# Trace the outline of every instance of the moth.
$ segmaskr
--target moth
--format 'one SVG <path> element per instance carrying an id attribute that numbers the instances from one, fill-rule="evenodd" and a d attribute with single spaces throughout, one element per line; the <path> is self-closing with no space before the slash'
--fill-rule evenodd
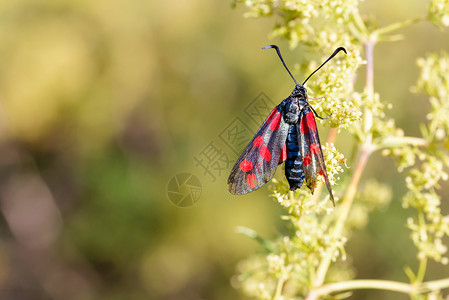
<path id="1" fill-rule="evenodd" d="M 315 116 L 320 118 L 309 103 L 305 82 L 340 51 L 347 53 L 344 47 L 337 48 L 330 57 L 319 66 L 315 71 L 310 74 L 302 84 L 298 84 L 284 62 L 279 49 L 276 45 L 270 45 L 261 49 L 274 48 L 285 68 L 295 83 L 295 87 L 289 96 L 274 108 L 243 152 L 232 169 L 228 179 L 228 188 L 231 194 L 245 194 L 260 188 L 272 178 L 278 165 L 285 162 L 285 175 L 292 191 L 300 188 L 305 180 L 313 195 L 318 174 L 323 175 L 332 203 L 336 206 L 327 173 L 316 123 Z"/>

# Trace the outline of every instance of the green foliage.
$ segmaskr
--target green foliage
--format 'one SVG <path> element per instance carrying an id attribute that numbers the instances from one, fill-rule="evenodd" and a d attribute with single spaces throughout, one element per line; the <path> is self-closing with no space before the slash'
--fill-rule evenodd
<path id="1" fill-rule="evenodd" d="M 280 36 L 286 38 L 289 42 L 291 47 L 293 48 L 299 45 L 320 46 L 327 45 L 331 48 L 336 48 L 336 46 L 343 46 L 347 47 L 353 44 L 354 36 L 346 29 L 346 25 L 352 21 L 354 14 L 357 14 L 357 9 L 358 1 L 354 0 L 346 1 L 342 0 L 338 1 L 321 0 L 309 1 L 305 0 L 295 1 L 272 1 L 268 0 L 260 1 L 253 1 L 237 0 L 236 3 L 243 3 L 251 10 L 244 15 L 247 17 L 253 17 L 270 16 L 274 14 L 281 16 L 281 21 L 278 22 L 272 32 L 273 36 Z"/>
<path id="2" fill-rule="evenodd" d="M 447 152 L 449 139 L 448 138 L 449 121 L 447 117 L 449 113 L 449 83 L 447 76 L 449 69 L 449 56 L 444 51 L 440 54 L 431 54 L 424 58 L 418 59 L 418 65 L 422 70 L 415 90 L 428 94 L 431 106 L 431 110 L 428 116 L 429 123 L 421 126 L 423 137 L 429 145 L 423 149 L 417 148 L 403 147 L 402 152 L 409 152 L 408 155 L 414 161 L 418 161 L 417 166 L 411 167 L 406 178 L 406 183 L 409 190 L 404 198 L 403 207 L 414 207 L 418 213 L 417 217 L 409 218 L 407 226 L 412 230 L 412 238 L 419 251 L 418 258 L 428 257 L 444 264 L 448 264 L 448 258 L 443 256 L 447 251 L 447 246 L 443 245 L 442 239 L 445 235 L 449 235 L 449 217 L 441 215 L 440 198 L 437 191 L 441 188 L 440 182 L 448 180 L 448 174 L 445 170 L 449 165 L 449 156 Z"/>
<path id="3" fill-rule="evenodd" d="M 328 196 L 320 197 L 321 184 L 313 196 L 305 188 L 291 193 L 285 180 L 273 180 L 273 196 L 286 212 L 282 219 L 288 221 L 292 229 L 290 234 L 278 238 L 271 242 L 274 247 L 247 259 L 239 265 L 239 284 L 247 295 L 261 299 L 316 299 L 322 296 L 358 288 L 375 288 L 405 292 L 417 298 L 429 292 L 434 296 L 443 297 L 437 291 L 449 287 L 449 278 L 434 282 L 423 282 L 428 258 L 443 264 L 448 264 L 447 247 L 443 242 L 444 237 L 449 235 L 449 216 L 443 216 L 440 207 L 441 201 L 439 193 L 441 182 L 448 179 L 449 156 L 447 152 L 449 145 L 449 79 L 449 56 L 444 52 L 418 59 L 421 74 L 413 91 L 428 94 L 431 107 L 427 123 L 421 125 L 421 137 L 407 137 L 388 114 L 391 105 L 382 100 L 374 88 L 373 48 L 380 42 L 397 40 L 401 36 L 389 34 L 408 25 L 426 20 L 441 28 L 449 26 L 449 1 L 431 1 L 427 16 L 399 22 L 378 29 L 359 14 L 359 1 L 325 0 L 278 1 L 251 1 L 237 0 L 235 4 L 244 4 L 249 10 L 244 16 L 257 18 L 276 16 L 277 23 L 272 31 L 272 36 L 286 38 L 291 48 L 300 46 L 312 53 L 319 53 L 323 59 L 338 46 L 346 47 L 349 55 L 340 57 L 318 73 L 307 85 L 312 97 L 327 96 L 310 100 L 317 112 L 333 115 L 330 119 L 322 122 L 331 126 L 333 131 L 346 130 L 351 133 L 357 146 L 356 151 L 359 157 L 352 170 L 344 170 L 343 164 L 347 161 L 331 142 L 323 146 L 329 177 L 337 197 L 337 208 L 333 209 Z M 392 188 L 371 178 L 359 188 L 359 182 L 366 163 L 372 153 L 380 149 L 384 155 L 395 157 L 398 162 L 398 172 L 406 171 L 405 182 L 408 190 L 403 198 L 403 206 L 409 214 L 407 222 L 411 238 L 417 249 L 417 258 L 420 265 L 415 275 L 408 267 L 406 273 L 410 279 L 410 284 L 391 281 L 368 280 L 364 281 L 350 280 L 354 275 L 351 264 L 346 261 L 345 245 L 353 230 L 366 226 L 370 213 L 386 206 L 392 198 Z M 361 91 L 354 90 L 354 80 L 361 70 L 360 66 L 366 62 L 365 86 Z M 321 59 L 317 59 L 301 66 L 301 71 L 306 74 L 317 67 Z M 341 172 L 346 179 L 339 183 Z M 340 281 L 336 286 L 329 282 Z"/>
<path id="4" fill-rule="evenodd" d="M 436 26 L 440 28 L 447 27 L 449 27 L 449 1 L 447 0 L 433 0 L 430 4 L 429 9 L 429 13 L 430 21 Z"/>

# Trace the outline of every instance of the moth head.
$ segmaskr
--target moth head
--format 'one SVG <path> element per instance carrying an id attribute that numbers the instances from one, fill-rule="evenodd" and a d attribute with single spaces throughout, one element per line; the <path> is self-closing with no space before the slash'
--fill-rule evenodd
<path id="1" fill-rule="evenodd" d="M 294 89 L 291 94 L 291 97 L 296 97 L 300 98 L 307 99 L 307 91 L 303 84 L 296 84 L 295 88 Z"/>

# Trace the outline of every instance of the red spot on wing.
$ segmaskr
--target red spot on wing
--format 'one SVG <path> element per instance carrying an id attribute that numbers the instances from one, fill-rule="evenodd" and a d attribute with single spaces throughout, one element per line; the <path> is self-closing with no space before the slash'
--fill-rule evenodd
<path id="1" fill-rule="evenodd" d="M 321 169 L 317 172 L 324 177 L 326 177 L 324 175 L 324 171 L 323 173 L 322 169 Z"/>
<path id="2" fill-rule="evenodd" d="M 318 154 L 320 150 L 319 146 L 317 144 L 313 143 L 310 146 L 310 152 L 313 154 Z"/>
<path id="3" fill-rule="evenodd" d="M 309 133 L 309 131 L 306 120 L 303 116 L 300 121 L 300 129 L 301 133 L 305 134 L 303 135 L 308 135 Z"/>
<path id="4" fill-rule="evenodd" d="M 287 154 L 286 143 L 284 143 L 281 153 L 280 160 L 279 158 L 279 163 L 284 162 L 286 160 L 287 156 Z"/>
<path id="5" fill-rule="evenodd" d="M 316 124 L 314 116 L 312 112 L 313 111 L 309 111 L 306 115 L 307 125 L 309 130 L 316 131 Z"/>
<path id="6" fill-rule="evenodd" d="M 277 130 L 279 128 L 281 119 L 281 115 L 282 114 L 279 113 L 275 114 L 270 124 L 270 129 L 273 131 Z"/>
<path id="7" fill-rule="evenodd" d="M 306 166 L 310 165 L 312 161 L 311 155 L 309 152 L 307 155 L 303 157 L 303 162 L 304 166 Z"/>
<path id="8" fill-rule="evenodd" d="M 252 188 L 254 188 L 256 186 L 257 180 L 256 175 L 254 174 L 248 174 L 246 180 L 248 185 Z"/>
<path id="9" fill-rule="evenodd" d="M 247 172 L 251 170 L 253 168 L 253 164 L 252 162 L 247 160 L 243 160 L 239 165 L 239 167 L 243 172 Z"/>
<path id="10" fill-rule="evenodd" d="M 263 144 L 260 148 L 259 153 L 266 161 L 270 161 L 271 159 L 271 153 L 269 149 L 264 145 Z"/>
<path id="11" fill-rule="evenodd" d="M 257 136 L 254 140 L 253 143 L 254 147 L 258 147 L 263 144 L 264 141 L 262 137 L 261 136 Z"/>

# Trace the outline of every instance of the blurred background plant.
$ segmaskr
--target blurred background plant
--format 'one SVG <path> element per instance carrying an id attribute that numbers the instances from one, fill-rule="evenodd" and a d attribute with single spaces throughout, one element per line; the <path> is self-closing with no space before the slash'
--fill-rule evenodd
<path id="1" fill-rule="evenodd" d="M 308 277 L 329 249 L 334 249 L 323 283 L 344 281 L 355 277 L 384 279 L 417 283 L 445 277 L 445 216 L 447 187 L 444 181 L 446 137 L 445 108 L 447 100 L 444 49 L 447 45 L 447 2 L 397 1 L 393 10 L 390 1 L 359 1 L 247 2 L 232 9 L 230 2 L 197 0 L 183 1 L 66 1 L 22 0 L 0 2 L 0 207 L 2 215 L 0 246 L 0 299 L 240 299 L 263 292 L 272 297 L 272 288 L 285 296 L 307 294 L 312 283 L 300 284 L 318 277 Z M 264 116 L 294 88 L 292 82 L 272 53 L 260 51 L 261 46 L 278 43 L 286 60 L 299 80 L 338 46 L 348 47 L 349 54 L 334 61 L 307 83 L 313 106 L 322 115 L 333 113 L 334 117 L 319 127 L 327 161 L 336 183 L 333 190 L 342 201 L 358 164 L 355 149 L 369 142 L 397 160 L 403 173 L 398 176 L 394 161 L 375 152 L 370 156 L 340 235 L 328 236 L 344 207 L 340 200 L 332 213 L 324 192 L 311 199 L 306 188 L 286 198 L 279 195 L 285 188 L 280 169 L 274 188 L 277 202 L 267 199 L 268 187 L 241 198 L 227 193 L 226 178 L 238 154 L 220 143 L 224 130 L 239 119 L 249 128 L 243 137 L 242 148 L 260 124 L 248 117 L 247 106 L 261 95 L 272 104 L 260 113 Z M 429 8 L 429 23 L 419 18 L 414 26 L 391 28 L 407 37 L 395 43 L 379 43 L 374 54 L 377 93 L 366 88 L 365 43 L 398 38 L 395 34 L 387 37 L 384 25 L 420 16 Z M 201 195 L 196 205 L 183 209 L 172 204 L 168 196 L 168 184 L 178 173 L 193 173 L 201 183 Z M 226 156 L 224 169 L 215 169 L 212 177 L 196 161 L 213 141 Z M 376 291 L 355 291 L 354 297 L 369 299 L 398 299 L 398 295 Z M 267 254 L 252 256 L 261 246 L 234 232 L 238 225 L 240 231 L 259 238 Z M 235 267 L 242 272 L 259 265 L 261 271 L 241 282 Z M 267 15 L 276 18 L 273 31 L 273 18 L 243 19 L 240 14 L 249 13 L 253 16 Z M 419 61 L 421 76 L 415 64 L 416 57 L 425 57 Z M 298 278 L 287 280 L 293 271 Z M 266 36 L 271 30 L 275 42 Z M 231 283 L 247 292 L 232 288 Z M 404 138 L 419 136 L 419 140 Z"/>

